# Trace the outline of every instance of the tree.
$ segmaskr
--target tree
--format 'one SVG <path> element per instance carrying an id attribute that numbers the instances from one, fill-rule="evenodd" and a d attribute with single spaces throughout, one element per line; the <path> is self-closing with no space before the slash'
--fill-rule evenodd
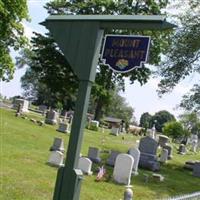
<path id="1" fill-rule="evenodd" d="M 32 45 L 29 49 L 24 49 L 21 53 L 21 57 L 17 58 L 17 63 L 18 67 L 22 67 L 26 63 L 29 67 L 24 75 L 21 80 L 22 82 L 22 86 L 25 90 L 25 96 L 31 98 L 38 104 L 45 104 L 54 108 L 58 105 L 62 104 L 65 109 L 73 109 L 75 99 L 76 91 L 77 93 L 78 82 L 63 54 L 62 54 L 57 45 L 54 41 L 49 35 L 45 36 L 35 33 L 35 37 L 33 37 L 31 41 Z"/>
<path id="2" fill-rule="evenodd" d="M 155 127 L 158 132 L 162 132 L 162 128 L 163 128 L 165 123 L 169 122 L 174 121 L 176 120 L 174 116 L 172 114 L 165 110 L 161 110 L 163 111 L 160 111 L 156 113 L 155 114 L 152 118 L 152 124 L 155 124 Z"/>
<path id="3" fill-rule="evenodd" d="M 126 99 L 118 94 L 119 93 L 115 90 L 112 95 L 112 103 L 110 105 L 106 107 L 104 115 L 105 114 L 107 116 L 116 117 L 114 118 L 119 118 L 125 121 L 126 125 L 127 128 L 133 118 L 134 109 L 130 106 L 128 104 L 126 101 Z"/>
<path id="4" fill-rule="evenodd" d="M 184 127 L 184 128 L 188 130 L 188 132 L 190 132 L 192 134 L 199 134 L 200 136 L 200 118 L 197 113 L 193 112 L 187 112 L 179 116 L 181 124 L 182 123 Z"/>
<path id="5" fill-rule="evenodd" d="M 152 128 L 152 116 L 147 112 L 146 112 L 142 114 L 140 118 L 140 126 L 146 128 L 144 129 Z"/>
<path id="6" fill-rule="evenodd" d="M 199 112 L 200 110 L 200 85 L 195 84 L 193 88 L 191 89 L 189 93 L 184 95 L 180 104 L 180 107 L 185 109 L 187 111 Z"/>
<path id="7" fill-rule="evenodd" d="M 200 42 L 199 38 L 200 32 L 200 5 L 198 0 L 189 0 L 188 3 L 188 10 L 178 17 L 177 17 L 180 21 L 180 25 L 175 34 L 171 36 L 172 43 L 170 47 L 169 47 L 167 51 L 165 60 L 161 64 L 159 68 L 160 69 L 159 74 L 163 77 L 159 85 L 159 94 L 163 94 L 170 91 L 182 80 L 193 73 L 200 74 Z M 180 106 L 188 109 L 199 110 L 199 104 L 198 97 L 200 96 L 199 83 L 197 83 L 191 91 L 191 93 L 184 96 Z"/>
<path id="8" fill-rule="evenodd" d="M 52 1 L 45 6 L 50 14 L 115 14 L 127 14 L 131 15 L 138 14 L 148 14 L 146 15 L 155 14 L 161 14 L 161 9 L 166 7 L 168 0 L 162 0 L 158 1 L 154 0 L 148 1 L 132 0 L 134 1 L 126 0 L 112 0 L 108 1 L 102 0 L 88 0 L 84 1 L 76 0 L 70 1 L 63 0 L 59 1 Z M 112 71 L 107 67 L 103 65 L 99 65 L 94 86 L 92 90 L 92 94 L 94 97 L 96 103 L 95 116 L 96 121 L 101 117 L 103 108 L 107 106 L 110 102 L 110 91 L 115 90 L 116 86 L 121 88 L 123 91 L 124 87 L 124 77 L 129 77 L 132 84 L 137 80 L 142 84 L 146 83 L 150 75 L 150 70 L 144 66 L 143 68 L 139 68 L 132 71 L 127 74 L 122 74 L 116 73 Z M 122 33 L 129 34 L 136 34 L 151 35 L 152 39 L 149 62 L 153 64 L 157 64 L 160 60 L 160 52 L 164 51 L 165 47 L 168 43 L 166 40 L 168 33 L 163 33 L 151 31 L 135 32 L 128 32 L 126 31 Z M 106 29 L 106 33 L 119 33 L 119 31 L 112 32 Z"/>
<path id="9" fill-rule="evenodd" d="M 0 3 L 0 19 L 1 17 L 0 24 L 0 78 L 4 81 L 8 81 L 13 78 L 12 77 L 14 72 L 14 64 L 10 55 L 10 48 L 14 48 L 14 50 L 17 50 L 25 45 L 26 41 L 26 39 L 23 34 L 24 32 L 23 26 L 21 22 L 25 19 L 28 19 L 28 14 L 27 1 L 25 0 L 14 0 L 16 1 L 1 0 Z"/>
<path id="10" fill-rule="evenodd" d="M 187 131 L 185 130 L 184 129 L 181 123 L 176 121 L 171 121 L 173 122 L 168 122 L 164 124 L 163 131 L 164 134 L 173 138 L 174 139 L 187 135 Z"/>

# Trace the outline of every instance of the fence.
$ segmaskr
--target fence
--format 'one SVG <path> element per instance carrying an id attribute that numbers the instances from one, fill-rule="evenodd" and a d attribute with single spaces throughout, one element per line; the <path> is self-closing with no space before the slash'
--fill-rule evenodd
<path id="1" fill-rule="evenodd" d="M 171 197 L 167 199 L 164 200 L 200 200 L 200 191 L 198 192 L 196 192 L 191 194 L 181 195 L 173 197 Z"/>

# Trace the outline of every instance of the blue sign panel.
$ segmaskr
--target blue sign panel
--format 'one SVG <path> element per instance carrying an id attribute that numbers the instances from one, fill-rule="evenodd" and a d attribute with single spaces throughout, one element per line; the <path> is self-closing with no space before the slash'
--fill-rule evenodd
<path id="1" fill-rule="evenodd" d="M 114 71 L 123 73 L 128 72 L 136 68 L 142 67 L 142 63 L 145 63 L 147 60 L 150 41 L 150 37 L 148 36 L 136 36 L 114 35 L 106 35 L 103 47 L 103 51 L 101 57 L 101 58 L 104 64 L 109 66 Z"/>

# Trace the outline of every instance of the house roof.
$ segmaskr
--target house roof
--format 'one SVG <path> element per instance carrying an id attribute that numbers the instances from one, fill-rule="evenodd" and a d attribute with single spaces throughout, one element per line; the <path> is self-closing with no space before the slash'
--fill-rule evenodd
<path id="1" fill-rule="evenodd" d="M 123 122 L 122 121 L 122 119 L 110 117 L 106 117 L 105 116 L 104 121 L 108 122 L 119 123 Z"/>

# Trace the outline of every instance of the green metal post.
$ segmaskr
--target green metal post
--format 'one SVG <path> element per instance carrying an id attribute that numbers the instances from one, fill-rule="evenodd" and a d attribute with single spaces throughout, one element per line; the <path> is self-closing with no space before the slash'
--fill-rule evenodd
<path id="1" fill-rule="evenodd" d="M 54 200 L 78 200 L 80 191 L 81 181 L 82 177 L 78 170 L 77 171 L 78 160 L 80 156 L 80 152 L 83 135 L 83 131 L 85 124 L 86 119 L 86 115 L 90 94 L 92 83 L 93 82 L 87 81 L 80 81 L 79 85 L 78 96 L 75 112 L 72 125 L 72 129 L 68 146 L 67 157 L 65 164 L 65 167 L 61 168 L 58 173 L 55 193 L 54 194 Z"/>

